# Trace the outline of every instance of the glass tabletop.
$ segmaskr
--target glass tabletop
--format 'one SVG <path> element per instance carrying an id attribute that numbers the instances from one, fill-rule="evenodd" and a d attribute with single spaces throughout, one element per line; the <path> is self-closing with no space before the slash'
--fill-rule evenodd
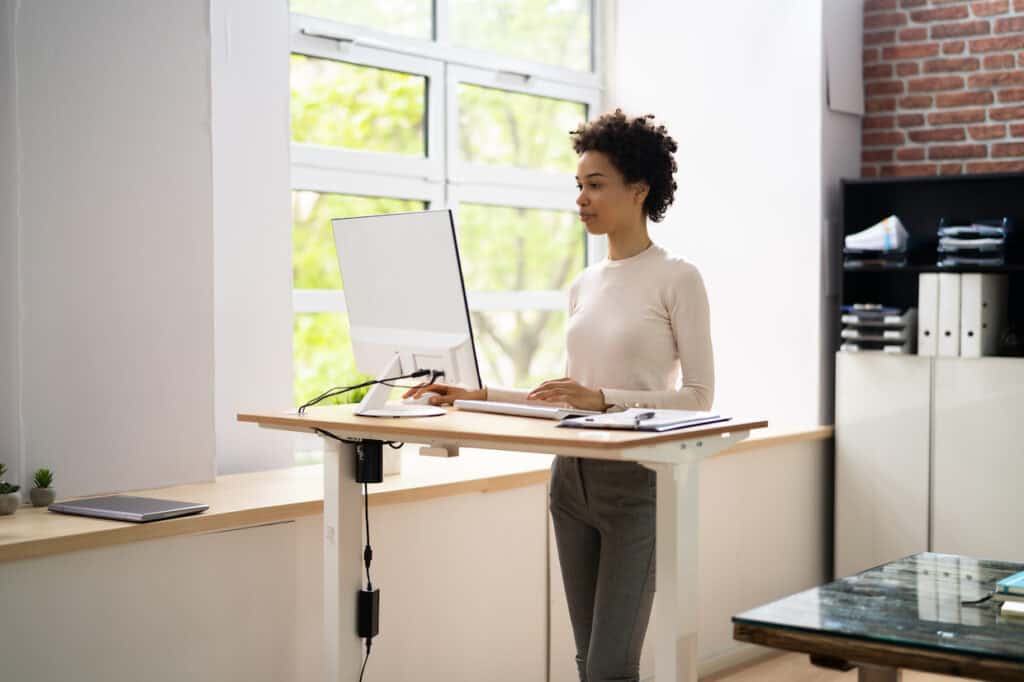
<path id="1" fill-rule="evenodd" d="M 1024 663 L 1024 621 L 1006 619 L 998 613 L 1002 603 L 991 599 L 978 605 L 966 605 L 961 602 L 981 599 L 991 592 L 998 580 L 1024 570 L 1024 564 L 983 560 L 946 554 L 922 553 L 883 565 L 765 605 L 735 616 L 733 622 L 940 650 L 950 653 L 985 656 Z"/>

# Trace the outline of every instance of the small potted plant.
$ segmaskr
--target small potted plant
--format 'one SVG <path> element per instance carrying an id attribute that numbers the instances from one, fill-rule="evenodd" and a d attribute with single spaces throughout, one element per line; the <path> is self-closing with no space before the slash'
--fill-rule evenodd
<path id="1" fill-rule="evenodd" d="M 18 492 L 20 486 L 11 484 L 5 481 L 3 477 L 6 472 L 6 466 L 0 462 L 0 515 L 11 515 L 16 511 L 21 502 Z"/>
<path id="2" fill-rule="evenodd" d="M 53 480 L 53 475 L 51 471 L 45 468 L 41 468 L 35 472 L 34 479 L 35 487 L 30 490 L 30 498 L 34 507 L 46 507 L 53 503 L 55 499 L 55 492 L 51 487 Z"/>

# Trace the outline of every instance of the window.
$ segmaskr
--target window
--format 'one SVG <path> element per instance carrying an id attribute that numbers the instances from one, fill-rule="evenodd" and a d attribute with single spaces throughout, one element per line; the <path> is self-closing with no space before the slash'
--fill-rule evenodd
<path id="1" fill-rule="evenodd" d="M 330 223 L 331 218 L 445 207 L 454 209 L 483 382 L 526 386 L 563 373 L 567 284 L 586 266 L 587 236 L 575 213 L 575 159 L 567 132 L 598 110 L 600 74 L 594 69 L 596 22 L 590 0 L 497 0 L 485 4 L 463 0 L 393 0 L 357 4 L 341 0 L 292 0 L 291 89 L 295 401 L 299 403 L 329 387 L 360 381 L 350 353 L 344 298 Z"/>

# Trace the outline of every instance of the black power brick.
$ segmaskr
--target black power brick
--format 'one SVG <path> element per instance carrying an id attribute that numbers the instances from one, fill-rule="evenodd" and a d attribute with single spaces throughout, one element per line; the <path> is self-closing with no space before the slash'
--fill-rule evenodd
<path id="1" fill-rule="evenodd" d="M 365 590 L 359 591 L 358 598 L 357 629 L 358 637 L 369 639 L 377 636 L 379 632 L 379 619 L 380 593 L 379 589 Z"/>
<path id="2" fill-rule="evenodd" d="M 383 479 L 383 442 L 378 440 L 364 440 L 355 444 L 356 458 L 356 481 L 360 483 L 381 483 Z"/>

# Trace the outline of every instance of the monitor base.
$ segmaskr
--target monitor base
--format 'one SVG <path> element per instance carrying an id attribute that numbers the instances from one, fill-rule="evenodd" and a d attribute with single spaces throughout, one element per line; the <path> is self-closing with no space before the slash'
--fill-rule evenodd
<path id="1" fill-rule="evenodd" d="M 447 411 L 438 407 L 425 405 L 402 405 L 400 406 L 391 406 L 355 411 L 356 416 L 381 417 L 425 417 L 442 416 L 448 413 Z"/>

